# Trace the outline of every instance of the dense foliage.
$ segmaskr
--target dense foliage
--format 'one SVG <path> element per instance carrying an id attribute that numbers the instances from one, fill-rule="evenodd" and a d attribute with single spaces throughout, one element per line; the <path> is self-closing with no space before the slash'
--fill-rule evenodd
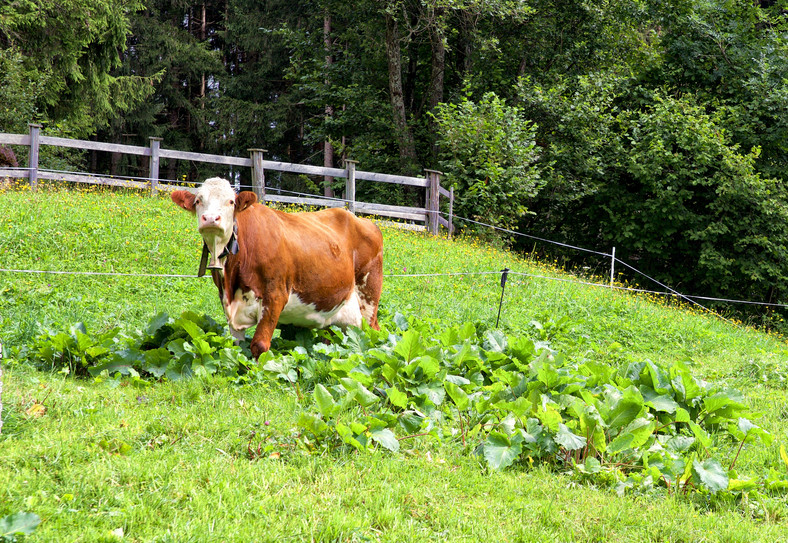
<path id="1" fill-rule="evenodd" d="M 378 2 L 216 0 L 207 2 L 144 0 L 110 3 L 100 0 L 34 3 L 17 0 L 0 9 L 0 131 L 21 132 L 28 121 L 46 122 L 46 130 L 145 145 L 149 136 L 162 136 L 166 147 L 245 156 L 250 148 L 267 148 L 269 158 L 338 166 L 344 157 L 360 161 L 362 169 L 413 174 L 428 168 L 444 171 L 444 183 L 456 186 L 460 216 L 602 251 L 616 245 L 619 255 L 649 274 L 693 294 L 776 302 L 786 301 L 788 283 L 785 179 L 788 163 L 788 53 L 786 1 L 618 0 L 597 3 L 562 0 Z M 94 154 L 69 158 L 120 174 L 144 175 L 144 162 Z M 196 180 L 219 171 L 213 166 L 164 161 L 163 178 Z M 360 185 L 358 195 L 395 203 L 415 203 L 424 195 L 398 187 L 383 189 Z M 268 183 L 299 190 L 331 182 L 284 176 Z M 342 185 L 323 187 L 328 195 Z M 582 257 L 566 254 L 575 264 Z"/>
<path id="2" fill-rule="evenodd" d="M 574 472 L 577 477 L 616 487 L 620 493 L 662 488 L 670 492 L 713 494 L 788 490 L 788 479 L 776 471 L 754 477 L 738 474 L 734 467 L 744 443 L 772 443 L 773 436 L 746 418 L 753 417 L 739 392 L 696 379 L 683 363 L 662 366 L 649 360 L 621 359 L 612 364 L 595 359 L 571 360 L 549 347 L 552 336 L 562 333 L 566 321 L 532 322 L 533 337 L 513 336 L 480 323 L 449 326 L 399 315 L 383 319 L 381 330 L 363 329 L 300 331 L 291 339 L 275 338 L 271 349 L 252 364 L 247 343 L 242 350 L 210 316 L 187 312 L 175 319 L 163 313 L 153 318 L 144 330 L 128 335 L 116 329 L 91 335 L 80 322 L 66 331 L 45 333 L 19 351 L 16 359 L 50 370 L 119 382 L 124 374 L 143 386 L 152 380 L 221 375 L 243 385 L 274 381 L 296 385 L 305 410 L 300 416 L 298 442 L 309 451 L 320 452 L 346 447 L 360 451 L 387 450 L 397 454 L 402 440 L 431 439 L 454 443 L 480 458 L 490 470 L 501 470 L 518 463 L 539 463 Z"/>

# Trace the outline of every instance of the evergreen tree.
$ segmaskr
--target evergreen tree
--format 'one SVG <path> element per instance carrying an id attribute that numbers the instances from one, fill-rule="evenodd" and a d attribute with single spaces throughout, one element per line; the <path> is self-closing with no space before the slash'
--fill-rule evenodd
<path id="1" fill-rule="evenodd" d="M 89 136 L 120 113 L 131 109 L 151 94 L 150 81 L 135 75 L 115 76 L 109 72 L 120 64 L 118 52 L 124 50 L 129 28 L 129 16 L 143 7 L 140 0 L 109 1 L 105 0 L 41 0 L 36 2 L 20 1 L 5 3 L 0 9 L 0 63 L 4 69 L 0 73 L 0 93 L 5 94 L 3 103 L 14 104 L 12 113 L 0 114 L 1 130 L 20 129 L 25 114 L 30 115 L 26 121 L 52 122 L 51 129 L 77 136 Z M 19 90 L 21 81 L 30 86 L 16 97 L 8 91 Z"/>

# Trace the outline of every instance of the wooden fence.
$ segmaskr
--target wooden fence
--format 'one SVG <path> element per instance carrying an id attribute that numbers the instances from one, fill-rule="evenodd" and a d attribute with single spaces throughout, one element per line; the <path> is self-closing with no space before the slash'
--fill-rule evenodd
<path id="1" fill-rule="evenodd" d="M 233 167 L 251 168 L 252 188 L 260 200 L 326 207 L 347 207 L 351 212 L 415 221 L 423 224 L 432 234 L 437 234 L 441 225 L 453 232 L 452 220 L 454 193 L 440 186 L 441 172 L 425 169 L 425 178 L 382 174 L 357 170 L 355 161 L 345 160 L 345 169 L 324 167 L 265 160 L 263 149 L 250 149 L 250 158 L 236 157 L 170 150 L 161 147 L 161 138 L 151 137 L 147 147 L 88 141 L 40 135 L 41 125 L 29 124 L 29 134 L 0 134 L 0 145 L 17 145 L 30 147 L 28 165 L 22 168 L 0 168 L 0 178 L 7 177 L 28 179 L 32 190 L 36 189 L 39 180 L 50 180 L 118 186 L 148 190 L 154 195 L 160 190 L 174 190 L 178 185 L 160 181 L 159 166 L 161 158 L 202 162 Z M 111 177 L 100 174 L 61 172 L 39 168 L 39 147 L 42 145 L 80 149 L 149 157 L 149 176 L 145 178 Z M 346 179 L 346 191 L 344 199 L 332 199 L 319 196 L 286 196 L 279 194 L 266 194 L 265 174 L 266 170 L 309 175 L 338 177 Z M 362 202 L 355 200 L 356 184 L 358 180 L 397 184 L 422 188 L 426 190 L 424 208 Z M 440 197 L 449 198 L 449 220 L 444 219 L 440 213 Z"/>

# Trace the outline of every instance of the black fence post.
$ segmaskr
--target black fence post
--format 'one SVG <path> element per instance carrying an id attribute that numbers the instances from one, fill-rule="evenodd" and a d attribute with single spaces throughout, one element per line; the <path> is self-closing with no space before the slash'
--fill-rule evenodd
<path id="1" fill-rule="evenodd" d="M 502 307 L 503 302 L 504 298 L 505 287 L 509 272 L 509 268 L 505 268 L 500 272 L 502 273 L 501 280 L 501 286 L 502 290 L 501 297 L 499 305 L 499 309 L 495 327 L 498 328 L 499 324 Z"/>

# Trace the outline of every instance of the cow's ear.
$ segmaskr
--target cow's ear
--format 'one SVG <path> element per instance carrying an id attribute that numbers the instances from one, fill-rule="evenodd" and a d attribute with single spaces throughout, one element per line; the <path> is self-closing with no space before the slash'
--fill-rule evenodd
<path id="1" fill-rule="evenodd" d="M 195 204 L 195 195 L 188 191 L 184 190 L 177 190 L 171 193 L 171 198 L 174 203 L 178 205 L 184 209 L 193 213 L 196 211 Z"/>
<path id="2" fill-rule="evenodd" d="M 257 201 L 257 197 L 255 193 L 250 191 L 241 191 L 236 197 L 236 212 L 239 212 L 256 203 Z"/>

